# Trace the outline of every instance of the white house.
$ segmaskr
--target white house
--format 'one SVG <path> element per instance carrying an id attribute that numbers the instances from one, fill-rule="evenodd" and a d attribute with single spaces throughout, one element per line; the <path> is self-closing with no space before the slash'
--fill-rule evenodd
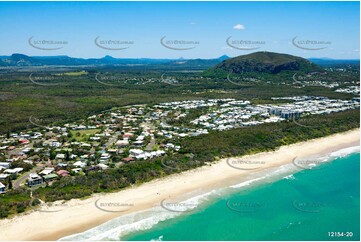
<path id="1" fill-rule="evenodd" d="M 65 159 L 65 154 L 57 154 L 55 158 L 56 159 Z"/>
<path id="2" fill-rule="evenodd" d="M 0 174 L 0 180 L 4 180 L 11 175 L 7 174 Z"/>
<path id="3" fill-rule="evenodd" d="M 30 173 L 32 174 L 29 174 L 29 177 L 27 181 L 27 185 L 30 187 L 38 185 L 43 184 L 44 181 L 42 177 L 41 178 L 38 174 L 34 173 Z"/>
<path id="4" fill-rule="evenodd" d="M 0 162 L 0 167 L 7 168 L 11 167 L 10 166 L 10 163 L 8 162 Z"/>
<path id="5" fill-rule="evenodd" d="M 48 167 L 46 168 L 42 171 L 38 174 L 44 175 L 47 175 L 53 172 L 55 169 L 51 167 Z"/>
<path id="6" fill-rule="evenodd" d="M 0 193 L 5 193 L 5 187 L 6 189 L 5 185 L 0 182 Z"/>
<path id="7" fill-rule="evenodd" d="M 16 168 L 12 169 L 8 169 L 4 170 L 4 173 L 15 174 L 16 174 L 23 171 L 23 168 Z"/>
<path id="8" fill-rule="evenodd" d="M 108 168 L 108 166 L 104 164 L 98 164 L 97 167 L 102 168 L 100 169 L 104 170 Z"/>
<path id="9" fill-rule="evenodd" d="M 134 157 L 136 157 L 144 153 L 144 151 L 139 149 L 130 149 L 129 152 L 130 155 Z"/>
<path id="10" fill-rule="evenodd" d="M 127 140 L 118 140 L 115 145 L 119 147 L 125 147 L 129 145 L 129 141 Z"/>
<path id="11" fill-rule="evenodd" d="M 78 167 L 80 167 L 81 168 L 86 166 L 86 163 L 81 161 L 78 161 L 74 163 L 73 166 Z"/>

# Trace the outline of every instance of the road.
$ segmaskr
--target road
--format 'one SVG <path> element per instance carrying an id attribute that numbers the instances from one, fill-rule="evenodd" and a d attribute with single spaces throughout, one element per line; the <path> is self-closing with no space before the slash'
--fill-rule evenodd
<path id="1" fill-rule="evenodd" d="M 106 149 L 108 149 L 112 144 L 116 142 L 119 136 L 120 134 L 121 136 L 121 132 L 117 131 L 119 132 L 113 133 L 115 134 L 111 137 L 109 139 L 104 145 L 103 147 Z"/>
<path id="2" fill-rule="evenodd" d="M 146 151 L 152 151 L 154 144 L 155 146 L 156 140 L 153 138 L 155 137 L 152 137 L 149 143 L 146 148 Z"/>

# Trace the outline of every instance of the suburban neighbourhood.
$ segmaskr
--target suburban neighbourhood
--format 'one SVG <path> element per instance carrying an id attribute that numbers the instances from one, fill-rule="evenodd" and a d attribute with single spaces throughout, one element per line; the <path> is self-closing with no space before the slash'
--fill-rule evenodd
<path id="1" fill-rule="evenodd" d="M 34 189 L 41 186 L 51 186 L 53 181 L 68 176 L 80 176 L 91 170 L 101 172 L 106 169 L 116 168 L 124 164 L 138 160 L 146 160 L 177 152 L 181 149 L 180 140 L 186 137 L 205 135 L 214 130 L 225 130 L 247 126 L 273 122 L 293 121 L 304 115 L 325 114 L 359 108 L 360 98 L 354 98 L 350 100 L 340 100 L 311 96 L 274 97 L 273 100 L 283 100 L 280 104 L 268 104 L 256 105 L 247 100 L 225 99 L 192 100 L 162 103 L 153 106 L 137 105 L 111 109 L 78 122 L 65 124 L 61 126 L 46 126 L 41 124 L 41 120 L 31 116 L 28 121 L 37 128 L 17 133 L 9 133 L 0 137 L 0 193 L 4 193 L 9 189 L 23 186 Z M 195 114 L 197 118 L 192 118 Z"/>

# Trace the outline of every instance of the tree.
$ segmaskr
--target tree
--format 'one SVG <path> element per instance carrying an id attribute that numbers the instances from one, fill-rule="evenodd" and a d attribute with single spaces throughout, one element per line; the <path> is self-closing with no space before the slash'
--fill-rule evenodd
<path id="1" fill-rule="evenodd" d="M 11 178 L 9 176 L 8 181 L 8 190 L 12 190 L 13 186 Z"/>
<path id="2" fill-rule="evenodd" d="M 51 160 L 55 159 L 56 155 L 56 152 L 53 150 L 51 150 L 50 153 L 50 158 Z"/>
<path id="3" fill-rule="evenodd" d="M 67 150 L 65 156 L 65 160 L 68 161 L 70 160 L 70 155 L 69 150 Z"/>

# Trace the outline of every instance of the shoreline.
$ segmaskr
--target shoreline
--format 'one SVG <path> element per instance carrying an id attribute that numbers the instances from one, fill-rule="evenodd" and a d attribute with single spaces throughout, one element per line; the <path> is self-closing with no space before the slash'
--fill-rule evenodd
<path id="1" fill-rule="evenodd" d="M 192 170 L 158 179 L 113 193 L 95 194 L 89 198 L 83 199 L 73 199 L 63 204 L 59 203 L 62 210 L 47 208 L 42 211 L 35 211 L 9 219 L 0 220 L 0 226 L 2 230 L 0 234 L 0 240 L 56 240 L 74 234 L 82 232 L 104 223 L 114 218 L 148 209 L 161 204 L 162 200 L 168 199 L 173 201 L 180 200 L 190 194 L 200 190 L 204 192 L 247 181 L 251 175 L 260 172 L 265 172 L 269 169 L 292 163 L 296 157 L 301 158 L 320 156 L 342 149 L 360 145 L 360 128 L 349 131 L 281 147 L 275 151 L 259 153 L 247 156 L 222 159 L 211 165 L 197 168 Z M 228 162 L 236 162 L 245 159 L 252 162 L 262 161 L 263 163 L 253 167 L 249 164 L 238 169 L 230 166 Z M 122 204 L 122 209 L 114 210 L 107 210 L 105 206 L 99 208 L 99 204 L 107 204 L 110 203 Z"/>

